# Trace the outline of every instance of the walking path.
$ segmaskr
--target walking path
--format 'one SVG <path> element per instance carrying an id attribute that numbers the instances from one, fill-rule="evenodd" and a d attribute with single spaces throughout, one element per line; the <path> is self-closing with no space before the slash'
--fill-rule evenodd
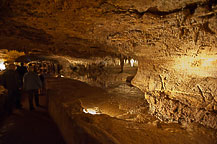
<path id="1" fill-rule="evenodd" d="M 0 144 L 64 144 L 64 141 L 57 127 L 54 122 L 50 117 L 46 108 L 46 96 L 44 95 L 39 96 L 40 102 L 41 107 L 36 107 L 34 111 L 29 111 L 28 103 L 27 100 L 28 100 L 26 94 L 25 96 L 24 94 L 22 103 L 23 105 L 23 109 L 21 110 L 14 110 L 13 114 L 6 118 L 0 124 Z"/>
<path id="2" fill-rule="evenodd" d="M 85 83 L 75 80 L 64 78 L 51 78 L 47 80 L 47 86 L 49 98 L 49 112 L 58 124 L 62 131 L 65 139 L 70 144 L 90 144 L 99 143 L 108 144 L 112 143 L 121 144 L 169 144 L 217 144 L 216 134 L 216 130 L 210 129 L 194 123 L 190 125 L 171 124 L 164 123 L 151 116 L 148 112 L 147 106 L 143 99 L 143 95 L 139 97 L 133 96 L 139 93 L 132 93 L 132 87 L 126 85 L 122 85 L 106 91 L 103 89 L 91 86 Z M 46 108 L 46 96 L 40 96 L 40 103 L 43 107 L 38 107 L 33 111 L 29 111 L 28 108 L 27 97 L 25 96 L 23 101 L 24 109 L 22 110 L 15 110 L 13 115 L 10 116 L 0 123 L 0 144 L 65 144 L 63 139 L 56 125 L 51 118 L 50 118 Z M 83 113 L 81 108 L 99 111 L 101 114 L 94 115 Z"/>

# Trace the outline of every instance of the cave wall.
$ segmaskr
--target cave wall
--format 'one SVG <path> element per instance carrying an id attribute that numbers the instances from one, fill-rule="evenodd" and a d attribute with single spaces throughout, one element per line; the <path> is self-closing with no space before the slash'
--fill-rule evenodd
<path id="1" fill-rule="evenodd" d="M 216 112 L 216 87 L 217 83 L 216 79 L 217 39 L 217 2 L 214 0 L 130 0 L 98 0 L 94 1 L 78 0 L 28 0 L 24 1 L 16 0 L 10 1 L 0 0 L 0 48 L 13 49 L 26 52 L 36 50 L 42 53 L 48 53 L 63 56 L 76 57 L 83 58 L 112 56 L 116 57 L 120 55 L 132 56 L 139 60 L 139 65 L 138 72 L 132 83 L 147 94 L 146 98 L 149 100 L 150 108 L 153 114 L 161 116 L 161 119 L 171 121 L 178 121 L 183 118 L 186 121 L 196 121 L 211 127 L 216 128 L 216 118 L 212 119 Z M 177 118 L 171 115 L 175 113 L 169 111 L 171 108 L 166 107 L 171 100 L 181 102 L 180 110 L 183 110 L 182 105 L 189 108 L 179 116 L 176 113 Z M 202 116 L 198 118 L 189 115 L 195 113 L 194 108 L 199 111 L 202 110 Z M 207 113 L 210 123 L 203 122 Z M 162 104 L 156 104 L 155 100 L 161 100 Z M 162 100 L 158 99 L 157 95 L 162 95 Z M 150 102 L 150 96 L 154 100 Z M 168 99 L 163 97 L 171 96 Z M 168 108 L 168 115 L 165 113 Z M 69 69 L 69 64 L 65 67 Z M 172 107 L 176 104 L 172 104 Z"/>
<path id="2" fill-rule="evenodd" d="M 216 64 L 217 60 L 215 56 L 213 59 L 206 58 L 202 58 L 183 57 L 185 58 L 161 59 L 144 59 L 140 60 L 138 71 L 132 83 L 138 87 L 144 92 L 147 93 L 145 97 L 149 103 L 150 110 L 152 114 L 157 116 L 160 119 L 169 122 L 198 122 L 202 124 L 213 128 L 217 128 L 216 115 L 217 101 L 217 79 L 216 75 L 217 69 Z M 194 64 L 199 61 L 201 63 Z"/>
<path id="3" fill-rule="evenodd" d="M 140 87 L 143 91 L 166 90 L 173 91 L 177 91 L 195 94 L 201 94 L 200 89 L 205 93 L 203 94 L 208 96 L 209 95 L 215 96 L 217 93 L 216 85 L 217 71 L 217 65 L 216 67 L 217 60 L 217 56 L 212 56 L 211 58 L 207 57 L 195 57 L 182 56 L 184 57 L 170 58 L 149 59 L 143 58 L 139 59 L 139 66 L 137 74 L 133 81 L 134 84 Z"/>
<path id="4" fill-rule="evenodd" d="M 216 34 L 216 16 L 212 12 L 206 13 L 209 8 L 197 5 L 195 7 L 191 5 L 190 9 L 186 9 L 165 15 L 161 15 L 157 20 L 153 19 L 147 22 L 150 27 L 148 33 L 149 40 L 151 52 L 146 49 L 140 49 L 141 53 L 149 53 L 150 56 L 140 55 L 138 72 L 132 83 L 147 93 L 146 98 L 150 105 L 150 111 L 160 119 L 170 122 L 179 122 L 183 121 L 191 122 L 195 121 L 210 127 L 216 128 L 216 111 L 217 105 L 216 97 L 217 93 L 216 89 L 217 81 L 217 74 L 216 76 L 217 69 L 216 65 L 217 61 Z"/>
<path id="5" fill-rule="evenodd" d="M 120 59 L 118 58 L 108 57 L 108 56 L 103 58 L 97 57 L 95 57 L 87 59 L 76 58 L 68 57 L 60 57 L 59 56 L 58 61 L 62 68 L 60 71 L 60 77 L 61 75 L 64 77 L 78 80 L 84 82 L 85 82 L 93 86 L 95 86 L 105 88 L 117 86 L 121 84 L 125 84 L 126 82 L 130 85 L 131 80 L 135 75 L 137 71 L 137 67 L 138 63 L 134 61 L 134 65 L 132 68 L 131 66 L 128 59 L 128 63 L 125 63 L 124 68 L 124 72 L 121 72 Z"/>

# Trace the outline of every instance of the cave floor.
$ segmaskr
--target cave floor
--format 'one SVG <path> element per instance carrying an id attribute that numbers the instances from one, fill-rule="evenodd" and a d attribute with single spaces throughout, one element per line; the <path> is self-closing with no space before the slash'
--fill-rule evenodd
<path id="1" fill-rule="evenodd" d="M 13 112 L 13 114 L 5 118 L 4 119 L 0 124 L 0 144 L 63 144 L 65 143 L 56 125 L 49 115 L 47 109 L 47 100 L 45 95 L 41 95 L 39 96 L 40 100 L 40 107 L 35 107 L 35 111 L 29 111 L 28 107 L 28 103 L 27 101 L 28 99 L 26 95 L 23 95 L 22 98 L 23 109 L 20 110 L 16 109 Z"/>
<path id="2" fill-rule="evenodd" d="M 144 99 L 143 94 L 136 88 L 125 83 L 120 84 L 116 87 L 104 89 L 97 87 L 91 86 L 85 83 L 75 80 L 64 78 L 56 78 L 52 77 L 47 79 L 48 96 L 57 97 L 59 101 L 68 106 L 71 105 L 72 109 L 76 109 L 76 105 L 72 101 L 80 100 L 81 106 L 85 109 L 97 107 L 100 114 L 93 115 L 84 113 L 84 112 L 73 114 L 73 110 L 71 113 L 76 119 L 88 132 L 91 135 L 96 133 L 95 129 L 91 129 L 92 126 L 97 127 L 97 131 L 101 131 L 108 134 L 112 141 L 117 143 L 132 144 L 166 144 L 170 143 L 179 144 L 216 144 L 217 140 L 216 131 L 212 129 L 206 128 L 200 125 L 192 123 L 191 125 L 179 124 L 168 124 L 160 121 L 148 113 L 148 104 Z M 47 110 L 45 109 L 46 105 L 46 96 L 40 96 L 40 102 L 44 107 L 38 108 L 35 111 L 29 112 L 27 102 L 25 96 L 23 102 L 24 106 L 24 110 L 15 110 L 13 115 L 9 116 L 0 126 L 0 143 L 3 144 L 32 144 L 55 143 L 60 144 L 64 143 L 60 133 L 59 132 L 57 127 L 49 116 Z M 94 137 L 102 143 L 110 141 L 102 138 L 103 137 Z M 83 122 L 84 117 L 89 119 L 87 124 Z"/>

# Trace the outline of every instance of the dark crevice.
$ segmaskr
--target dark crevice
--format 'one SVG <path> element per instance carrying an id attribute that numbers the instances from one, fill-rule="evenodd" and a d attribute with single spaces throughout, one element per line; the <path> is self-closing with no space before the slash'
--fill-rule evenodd
<path id="1" fill-rule="evenodd" d="M 150 14 L 154 15 L 158 17 L 162 17 L 166 16 L 170 14 L 176 13 L 184 10 L 188 10 L 189 12 L 188 16 L 189 15 L 193 15 L 195 12 L 195 11 L 198 7 L 199 6 L 204 7 L 208 7 L 206 8 L 210 11 L 213 11 L 212 6 L 216 5 L 217 3 L 217 1 L 215 0 L 210 0 L 206 2 L 201 3 L 203 2 L 198 2 L 189 4 L 184 7 L 185 8 L 180 8 L 168 11 L 161 11 L 157 9 L 159 8 L 155 7 L 150 7 L 148 10 L 141 12 L 136 9 L 124 9 L 117 6 L 113 5 L 109 3 L 107 4 L 109 4 L 115 7 L 117 9 L 115 10 L 109 11 L 111 12 L 117 14 L 134 14 L 138 16 L 138 18 L 140 18 L 145 14 Z M 104 13 L 108 13 L 110 12 L 108 11 Z M 102 3 L 104 4 L 108 2 L 106 2 Z"/>
<path id="2" fill-rule="evenodd" d="M 183 10 L 188 10 L 189 12 L 188 16 L 189 15 L 193 15 L 195 11 L 196 8 L 198 7 L 199 3 L 191 3 L 193 4 L 189 4 L 184 7 L 185 8 L 180 8 L 168 11 L 161 11 L 157 9 L 159 8 L 155 7 L 152 7 L 147 10 L 148 11 L 143 12 L 143 14 L 148 13 L 161 17 L 171 14 L 179 12 Z"/>
<path id="3" fill-rule="evenodd" d="M 100 7 L 105 4 L 110 4 L 106 1 L 108 0 L 102 0 L 99 5 L 99 7 Z"/>
<path id="4" fill-rule="evenodd" d="M 96 46 L 92 46 L 89 48 L 94 49 L 98 49 L 100 48 Z"/>
<path id="5" fill-rule="evenodd" d="M 195 10 L 198 6 L 198 3 L 192 3 L 194 4 L 190 4 L 185 7 L 185 9 L 188 9 L 191 15 L 193 15 L 195 11 Z"/>
<path id="6" fill-rule="evenodd" d="M 209 0 L 207 3 L 208 8 L 211 12 L 212 10 L 212 6 L 213 6 L 217 5 L 217 1 L 215 0 Z"/>
<path id="7" fill-rule="evenodd" d="M 199 37 L 199 32 L 200 31 L 196 32 L 195 39 L 194 41 L 196 45 Z"/>
<path id="8" fill-rule="evenodd" d="M 146 12 L 139 12 L 138 10 L 134 9 L 130 9 L 127 11 L 131 14 L 136 14 L 140 19 L 144 14 Z"/>
<path id="9" fill-rule="evenodd" d="M 201 27 L 201 30 L 205 30 L 203 31 L 210 33 L 211 34 L 215 34 L 215 32 L 210 29 L 209 26 L 209 22 L 204 23 Z"/>
<path id="10" fill-rule="evenodd" d="M 181 39 L 184 34 L 184 28 L 181 28 L 179 36 L 179 39 L 180 37 Z"/>
<path id="11" fill-rule="evenodd" d="M 174 13 L 178 12 L 182 10 L 180 7 L 180 9 L 176 9 L 169 11 L 160 11 L 156 8 L 158 7 L 152 7 L 148 9 L 145 13 L 151 13 L 152 14 L 161 17 L 159 16 L 164 16 Z"/>

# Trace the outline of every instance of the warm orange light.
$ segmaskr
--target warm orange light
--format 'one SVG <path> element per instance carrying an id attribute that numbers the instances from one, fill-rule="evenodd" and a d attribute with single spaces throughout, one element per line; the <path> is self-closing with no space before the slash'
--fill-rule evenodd
<path id="1" fill-rule="evenodd" d="M 187 74 L 201 76 L 216 76 L 217 70 L 217 56 L 196 56 L 198 57 L 183 56 L 185 57 L 177 58 L 175 61 L 174 69 L 184 73 Z"/>
<path id="2" fill-rule="evenodd" d="M 83 110 L 84 113 L 88 113 L 93 115 L 98 114 L 100 114 L 99 109 L 98 107 L 93 107 L 95 108 L 91 108 L 83 109 Z"/>
<path id="3" fill-rule="evenodd" d="M 5 70 L 6 68 L 4 63 L 5 62 L 0 60 L 0 70 Z"/>
<path id="4" fill-rule="evenodd" d="M 208 66 L 212 66 L 216 64 L 217 64 L 217 58 L 206 58 L 202 59 L 202 65 L 201 66 L 207 67 Z"/>

